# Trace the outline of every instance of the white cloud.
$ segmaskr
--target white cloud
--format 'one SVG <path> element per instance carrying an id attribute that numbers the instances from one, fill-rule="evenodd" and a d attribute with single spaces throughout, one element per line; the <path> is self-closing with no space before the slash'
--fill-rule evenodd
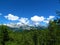
<path id="1" fill-rule="evenodd" d="M 31 20 L 32 20 L 34 25 L 36 25 L 36 26 L 40 24 L 40 22 L 42 22 L 46 19 L 42 16 L 38 16 L 36 15 L 32 17 L 31 16 Z"/>
<path id="2" fill-rule="evenodd" d="M 34 15 L 36 16 L 31 17 L 31 20 L 34 22 L 39 22 L 44 21 L 45 18 L 42 16 L 38 16 Z"/>
<path id="3" fill-rule="evenodd" d="M 18 16 L 11 15 L 13 14 L 9 14 L 6 16 L 4 17 L 8 19 L 9 20 L 13 20 L 11 21 L 16 20 L 20 21 L 15 24 L 7 24 L 7 26 L 12 27 L 17 27 L 29 25 L 31 26 L 35 25 L 37 25 L 35 26 L 40 25 L 41 22 L 47 23 L 48 24 L 50 20 L 51 20 L 56 16 L 50 16 L 47 18 L 46 18 L 43 16 L 38 16 L 36 15 L 30 18 L 32 19 L 30 20 L 27 18 L 21 17 L 20 20 Z"/>
<path id="4" fill-rule="evenodd" d="M 42 21 L 48 24 L 51 19 L 53 22 L 53 18 L 56 16 L 48 16 L 50 17 L 45 19 L 47 20 Z"/>
<path id="5" fill-rule="evenodd" d="M 15 16 L 11 14 L 6 15 L 8 16 L 4 16 L 6 19 L 14 21 L 12 20 L 18 20 L 20 18 L 17 16 Z"/>
<path id="6" fill-rule="evenodd" d="M 20 22 L 17 22 L 17 25 L 22 26 L 24 25 Z"/>
<path id="7" fill-rule="evenodd" d="M 39 24 L 41 23 L 38 22 L 34 23 L 36 26 L 41 25 Z"/>
<path id="8" fill-rule="evenodd" d="M 50 20 L 54 18 L 56 16 L 48 16 L 50 17 L 46 19 L 49 20 Z"/>
<path id="9" fill-rule="evenodd" d="M 27 25 L 29 24 L 29 22 L 28 18 L 22 18 L 24 17 L 20 18 L 18 24 L 22 24 Z"/>
<path id="10" fill-rule="evenodd" d="M 47 23 L 48 25 L 49 21 L 50 20 L 44 20 L 43 22 Z"/>

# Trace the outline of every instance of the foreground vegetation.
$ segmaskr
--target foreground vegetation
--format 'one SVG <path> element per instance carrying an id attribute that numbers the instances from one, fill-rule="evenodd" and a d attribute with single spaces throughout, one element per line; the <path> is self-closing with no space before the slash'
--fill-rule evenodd
<path id="1" fill-rule="evenodd" d="M 16 31 L 10 30 L 7 26 L 1 25 L 0 26 L 0 45 L 60 45 L 60 18 L 56 19 L 54 21 L 50 21 L 48 27 L 46 29 L 42 30 L 33 29 L 29 30 L 25 30 L 20 32 L 21 31 Z"/>

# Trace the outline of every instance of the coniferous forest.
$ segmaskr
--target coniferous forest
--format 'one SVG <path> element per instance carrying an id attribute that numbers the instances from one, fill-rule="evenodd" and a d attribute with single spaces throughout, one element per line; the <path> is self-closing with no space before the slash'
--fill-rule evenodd
<path id="1" fill-rule="evenodd" d="M 13 31 L 13 30 L 8 28 L 8 26 L 2 25 L 0 25 L 0 45 L 60 45 L 60 18 L 57 18 L 60 16 L 58 14 L 58 17 L 56 17 L 52 22 L 51 19 L 47 27 L 43 29 L 39 30 L 37 29 L 33 29 L 33 28 L 29 30 L 17 31 Z M 59 14 L 60 14 L 60 13 L 59 12 Z"/>

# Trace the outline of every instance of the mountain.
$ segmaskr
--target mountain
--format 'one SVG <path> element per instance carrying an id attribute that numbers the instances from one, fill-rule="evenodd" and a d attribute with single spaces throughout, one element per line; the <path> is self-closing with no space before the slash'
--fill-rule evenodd
<path id="1" fill-rule="evenodd" d="M 10 24 L 5 25 L 8 26 L 9 29 L 14 31 L 18 31 L 29 30 L 43 30 L 47 27 L 43 26 L 35 26 L 37 25 L 33 26 L 26 25 L 22 25 Z"/>
<path id="2" fill-rule="evenodd" d="M 9 29 L 15 31 L 19 31 L 30 30 L 43 30 L 47 27 L 41 26 L 36 26 L 38 27 L 32 26 L 21 26 L 18 28 L 13 28 L 9 27 Z"/>

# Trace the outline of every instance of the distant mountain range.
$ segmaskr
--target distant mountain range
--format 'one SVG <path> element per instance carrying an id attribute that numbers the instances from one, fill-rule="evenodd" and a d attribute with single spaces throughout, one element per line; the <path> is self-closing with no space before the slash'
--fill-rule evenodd
<path id="1" fill-rule="evenodd" d="M 12 25 L 5 25 L 7 26 L 9 30 L 18 31 L 29 30 L 43 30 L 48 27 L 42 26 L 36 26 L 35 24 L 35 26 L 23 25 L 22 26 L 18 25 L 14 24 L 16 25 L 10 26 Z"/>
<path id="2" fill-rule="evenodd" d="M 47 27 L 43 26 L 31 26 L 25 25 L 27 26 L 21 26 L 18 28 L 14 27 L 16 28 L 9 27 L 10 30 L 17 31 L 29 30 L 43 30 Z"/>

